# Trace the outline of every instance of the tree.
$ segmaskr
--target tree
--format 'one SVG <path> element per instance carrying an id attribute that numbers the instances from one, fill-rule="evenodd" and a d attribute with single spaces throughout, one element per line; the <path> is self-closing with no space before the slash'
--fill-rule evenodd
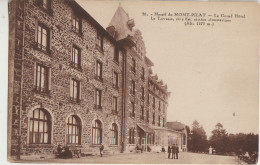
<path id="1" fill-rule="evenodd" d="M 221 123 L 217 123 L 214 130 L 212 132 L 212 136 L 210 138 L 209 142 L 212 147 L 215 148 L 217 153 L 222 154 L 229 152 L 230 152 L 229 140 L 228 135 L 225 129 L 224 129 L 222 124 Z"/>
<path id="2" fill-rule="evenodd" d="M 188 146 L 190 151 L 195 152 L 207 152 L 208 145 L 206 133 L 203 127 L 203 126 L 200 125 L 198 121 L 195 120 L 192 125 L 192 129 L 189 137 L 189 144 Z"/>

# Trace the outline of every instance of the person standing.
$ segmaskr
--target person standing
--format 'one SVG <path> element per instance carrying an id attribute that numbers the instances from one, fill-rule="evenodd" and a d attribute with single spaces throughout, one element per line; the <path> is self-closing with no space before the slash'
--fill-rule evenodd
<path id="1" fill-rule="evenodd" d="M 176 143 L 175 151 L 176 149 L 175 155 L 176 153 L 176 159 L 178 159 L 179 148 L 177 144 Z"/>
<path id="2" fill-rule="evenodd" d="M 172 159 L 175 159 L 175 154 L 176 150 L 174 145 L 173 144 L 171 150 L 172 148 Z"/>
<path id="3" fill-rule="evenodd" d="M 101 142 L 100 149 L 100 155 L 102 158 L 104 147 L 102 143 Z"/>
<path id="4" fill-rule="evenodd" d="M 57 154 L 59 155 L 57 155 L 60 159 L 62 152 L 62 148 L 60 144 L 59 144 L 57 148 Z"/>
<path id="5" fill-rule="evenodd" d="M 209 152 L 209 154 L 212 154 L 213 149 L 210 145 Z"/>
<path id="6" fill-rule="evenodd" d="M 171 147 L 172 146 L 168 145 L 168 159 L 170 159 L 171 153 Z"/>

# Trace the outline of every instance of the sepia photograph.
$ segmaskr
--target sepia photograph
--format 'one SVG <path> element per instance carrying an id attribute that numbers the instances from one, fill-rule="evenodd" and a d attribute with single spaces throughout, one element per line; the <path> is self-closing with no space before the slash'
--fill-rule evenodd
<path id="1" fill-rule="evenodd" d="M 79 0 L 9 0 L 8 5 L 8 27 L 6 33 L 8 37 L 8 48 L 7 61 L 0 62 L 8 64 L 8 75 L 6 91 L 6 108 L 1 108 L 1 115 L 6 114 L 5 118 L 7 131 L 2 132 L 6 137 L 6 163 L 22 163 L 37 164 L 41 163 L 70 164 L 257 164 L 259 155 L 259 70 L 260 38 L 260 2 L 235 2 L 213 1 L 204 2 L 184 1 L 137 1 L 132 0 L 120 1 L 113 0 L 101 1 Z"/>

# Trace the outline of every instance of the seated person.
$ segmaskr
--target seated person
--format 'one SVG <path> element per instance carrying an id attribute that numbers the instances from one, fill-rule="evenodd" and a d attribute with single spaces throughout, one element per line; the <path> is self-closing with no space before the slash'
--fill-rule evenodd
<path id="1" fill-rule="evenodd" d="M 72 153 L 69 149 L 69 147 L 63 147 L 65 148 L 64 152 L 62 149 L 60 145 L 59 145 L 57 149 L 58 154 L 58 158 L 66 158 L 64 159 L 72 158 Z"/>
<path id="2" fill-rule="evenodd" d="M 61 146 L 62 145 L 58 145 L 57 150 L 57 157 L 60 158 L 61 158 L 62 150 L 63 150 Z"/>

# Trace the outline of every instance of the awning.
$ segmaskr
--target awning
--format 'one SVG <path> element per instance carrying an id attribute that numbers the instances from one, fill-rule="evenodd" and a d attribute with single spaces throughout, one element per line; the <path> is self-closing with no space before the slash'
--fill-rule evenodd
<path id="1" fill-rule="evenodd" d="M 149 133 L 154 134 L 155 133 L 154 130 L 147 126 L 142 124 L 137 124 L 145 133 Z"/>

